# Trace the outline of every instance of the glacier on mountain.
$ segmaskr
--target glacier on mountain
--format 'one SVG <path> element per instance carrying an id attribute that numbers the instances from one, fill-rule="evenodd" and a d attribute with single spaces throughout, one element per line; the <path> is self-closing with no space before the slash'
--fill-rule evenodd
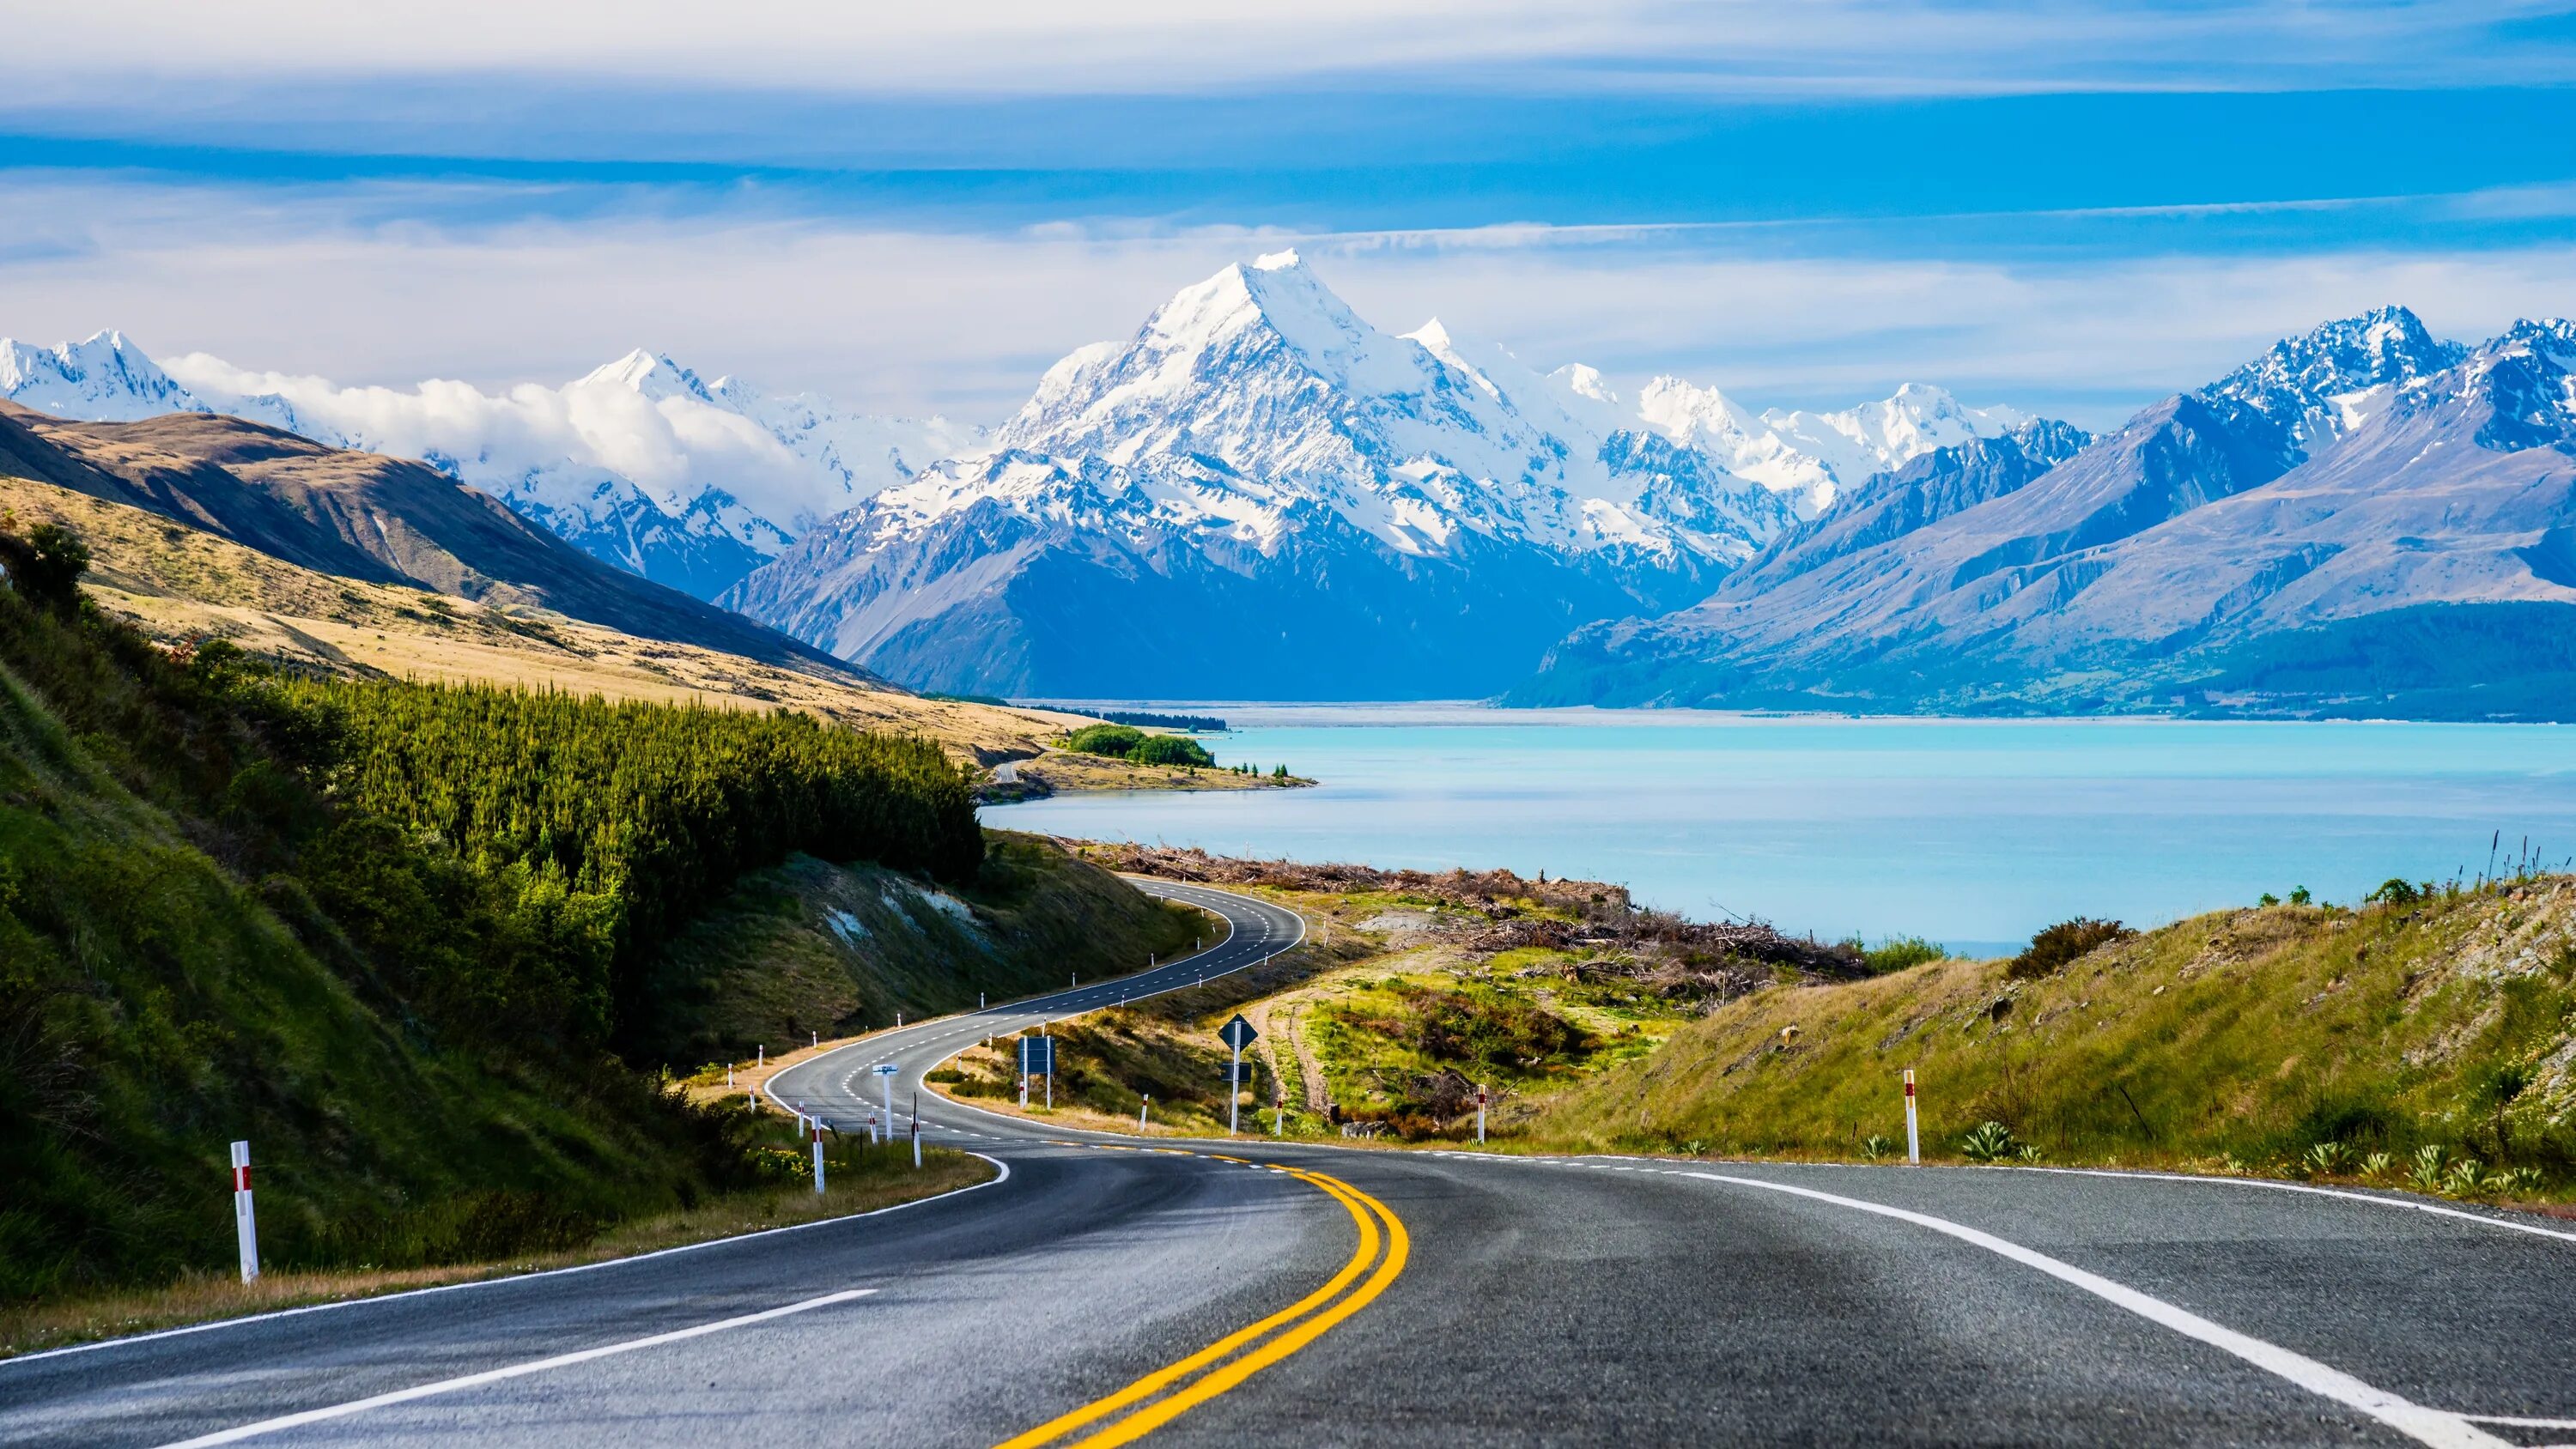
<path id="1" fill-rule="evenodd" d="M 894 677 L 938 688 L 1067 695 L 1231 691 L 1262 697 L 1380 697 L 1488 693 L 1528 669 L 1557 621 L 1688 603 L 1832 498 L 1834 489 L 1949 440 L 2010 428 L 2019 414 L 1970 412 L 1934 389 L 1908 389 L 1886 404 L 1793 424 L 1837 438 L 1828 455 L 1802 450 L 1765 420 L 1742 416 L 1723 441 L 1740 452 L 1763 434 L 1775 476 L 1749 476 L 1701 444 L 1715 433 L 1628 403 L 1590 368 L 1539 374 L 1498 346 L 1462 342 L 1436 320 L 1398 336 L 1362 320 L 1292 251 L 1231 266 L 1173 295 L 1130 338 L 1083 347 L 1055 364 L 986 448 L 947 458 L 816 528 L 724 598 L 755 617 Z M 1663 378 L 1646 390 L 1656 397 L 1687 386 Z"/>

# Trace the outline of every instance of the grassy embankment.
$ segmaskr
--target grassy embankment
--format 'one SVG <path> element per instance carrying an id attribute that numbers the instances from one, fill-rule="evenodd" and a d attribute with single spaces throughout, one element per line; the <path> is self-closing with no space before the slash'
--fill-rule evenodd
<path id="1" fill-rule="evenodd" d="M 648 993 L 663 1004 L 658 1032 L 642 1048 L 650 1058 L 687 1070 L 805 1045 L 816 1035 L 834 1039 L 975 1006 L 980 991 L 996 1002 L 1063 986 L 1069 972 L 1101 977 L 1141 967 L 1151 955 L 1173 956 L 1207 928 L 1199 913 L 1156 902 L 1044 837 L 990 830 L 984 863 L 971 883 L 943 887 L 875 865 L 836 865 L 803 856 L 744 878 L 729 898 L 675 937 L 655 964 Z"/>
<path id="2" fill-rule="evenodd" d="M 1657 1053 L 1515 1115 L 1514 1135 L 1534 1145 L 1796 1157 L 1850 1157 L 1902 1152 L 1901 1069 L 1918 1071 L 1926 1157 L 2041 1161 L 2291 1174 L 2507 1196 L 2565 1196 L 2576 1168 L 2576 877 L 2545 877 L 2356 911 L 2290 904 L 2217 912 L 2106 944 L 2047 974 L 2016 980 L 2007 962 L 1943 961 L 1867 981 L 1757 993 L 1681 1030 Z M 2010 1136 L 1969 1143 L 1970 1134 L 1991 1121 Z M 2417 1153 L 2438 1154 L 2420 1175 Z"/>
<path id="3" fill-rule="evenodd" d="M 86 603 L 23 537 L 0 538 L 12 586 L 0 589 L 0 1154 L 12 1173 L 0 1220 L 0 1299 L 17 1311 L 219 1276 L 233 1261 L 225 1144 L 248 1137 L 259 1172 L 263 1258 L 282 1281 L 307 1272 L 398 1273 L 589 1249 L 615 1228 L 767 1190 L 760 1124 L 688 1106 L 633 1063 L 632 1044 L 664 1028 L 640 983 L 669 979 L 660 943 L 727 898 L 735 876 L 798 847 L 951 876 L 947 889 L 981 890 L 988 876 L 964 781 L 928 747 L 837 732 L 807 720 L 396 685 L 330 685 L 273 678 L 214 648 L 174 659 Z M 1051 940 L 1071 951 L 1090 941 L 1058 919 Z M 960 993 L 987 960 L 965 954 Z"/>

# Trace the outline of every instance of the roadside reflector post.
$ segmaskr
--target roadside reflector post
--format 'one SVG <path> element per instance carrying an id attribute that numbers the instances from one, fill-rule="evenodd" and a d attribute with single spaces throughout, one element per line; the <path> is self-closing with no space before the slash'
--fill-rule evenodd
<path id="1" fill-rule="evenodd" d="M 245 1285 L 259 1278 L 260 1272 L 251 1185 L 249 1143 L 244 1140 L 231 1143 L 231 1158 L 240 1278 Z"/>
<path id="2" fill-rule="evenodd" d="M 1488 1096 L 1485 1084 L 1479 1084 L 1477 1093 L 1476 1142 L 1482 1146 L 1486 1141 L 1486 1111 Z"/>
<path id="3" fill-rule="evenodd" d="M 756 1046 L 756 1069 L 765 1069 L 765 1044 Z"/>
<path id="4" fill-rule="evenodd" d="M 809 1031 L 809 1048 L 815 1047 L 819 1046 L 819 1031 Z"/>
<path id="5" fill-rule="evenodd" d="M 1274 1137 L 1284 1136 L 1284 1110 L 1285 1102 L 1283 1085 L 1275 1097 L 1274 1108 Z"/>
<path id="6" fill-rule="evenodd" d="M 1148 1112 L 1150 1105 L 1150 1094 L 1145 1094 L 1140 1101 L 1139 1123 L 1140 1133 L 1148 1126 Z"/>
<path id="7" fill-rule="evenodd" d="M 899 1030 L 902 1025 L 902 1012 L 898 1010 L 895 1015 L 895 1025 Z"/>
<path id="8" fill-rule="evenodd" d="M 986 1000 L 985 993 L 979 991 L 979 999 L 978 1006 L 979 1012 L 985 1008 Z"/>
<path id="9" fill-rule="evenodd" d="M 1908 1068 L 1903 1071 L 1903 1090 L 1909 1164 L 1919 1165 L 1920 1159 L 1917 1108 L 1916 1078 L 1914 1069 Z"/>
<path id="10" fill-rule="evenodd" d="M 911 1134 L 913 1154 L 913 1164 L 916 1169 L 922 1167 L 921 1123 L 918 1113 L 918 1091 L 914 1094 Z"/>
<path id="11" fill-rule="evenodd" d="M 824 1157 L 824 1146 L 821 1134 L 817 1132 L 812 1137 L 812 1152 L 814 1191 L 819 1195 L 826 1191 L 826 1173 Z"/>

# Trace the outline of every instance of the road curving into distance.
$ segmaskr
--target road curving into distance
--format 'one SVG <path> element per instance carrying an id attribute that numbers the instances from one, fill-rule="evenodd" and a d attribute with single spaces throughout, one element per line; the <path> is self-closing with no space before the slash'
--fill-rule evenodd
<path id="1" fill-rule="evenodd" d="M 996 1183 L 897 1209 L 642 1259 L 0 1362 L 0 1442 L 117 1445 L 185 1443 L 700 1445 L 717 1438 L 870 1445 L 1301 1444 L 1479 1445 L 1896 1442 L 2545 1444 L 2576 1441 L 2576 1224 L 2409 1210 L 2399 1195 L 2305 1193 L 2234 1181 L 2034 1170 L 1777 1165 L 1363 1149 L 1269 1140 L 1149 1141 L 1044 1127 L 921 1094 L 922 1131 L 1005 1165 Z M 850 1131 L 884 1106 L 875 1066 L 891 1063 L 899 1130 L 923 1073 L 970 1042 L 1241 968 L 1302 938 L 1295 913 L 1229 890 L 1139 882 L 1224 915 L 1233 933 L 1200 956 L 1141 974 L 871 1036 L 777 1074 L 771 1092 Z"/>

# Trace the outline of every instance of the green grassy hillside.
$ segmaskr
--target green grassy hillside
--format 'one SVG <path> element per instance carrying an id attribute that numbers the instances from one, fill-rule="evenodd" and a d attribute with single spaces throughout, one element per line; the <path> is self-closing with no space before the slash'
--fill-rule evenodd
<path id="1" fill-rule="evenodd" d="M 971 897 L 1001 944 L 980 953 L 934 937 L 900 957 L 901 988 L 925 1002 L 1012 988 L 1051 951 L 1076 962 L 1134 955 L 1176 928 L 1098 871 L 1035 888 L 1013 848 L 987 863 L 963 779 L 930 747 L 787 718 L 463 689 L 282 679 L 223 647 L 167 653 L 81 598 L 75 557 L 0 517 L 0 1163 L 0 1301 L 49 1300 L 231 1268 L 228 1142 L 252 1141 L 265 1258 L 278 1269 L 401 1268 L 560 1250 L 592 1240 L 605 1225 L 680 1209 L 764 1180 L 756 1126 L 667 1092 L 632 1042 L 678 1029 L 655 987 L 673 980 L 662 946 L 732 898 L 736 880 L 806 851 L 882 859 L 870 878 L 945 901 L 943 878 Z"/>
<path id="2" fill-rule="evenodd" d="M 681 932 L 656 961 L 647 990 L 652 1027 L 637 1049 L 677 1067 L 750 1056 L 755 1045 L 805 1044 L 811 1034 L 844 1036 L 975 1005 L 979 991 L 998 1001 L 1066 985 L 1069 972 L 1095 978 L 1144 967 L 1149 954 L 1171 955 L 1211 928 L 1196 911 L 1161 905 L 1043 837 L 989 831 L 985 856 L 971 883 L 945 887 L 875 864 L 834 865 L 806 855 L 746 877 L 726 902 Z"/>
<path id="3" fill-rule="evenodd" d="M 1747 1154 L 1865 1155 L 1874 1136 L 1902 1151 L 1901 1069 L 1918 1070 L 1926 1156 L 1957 1158 L 1970 1131 L 1991 1120 L 2047 1161 L 2320 1172 L 2396 1181 L 2425 1146 L 2564 1188 L 2576 1166 L 2576 878 L 2555 876 L 2351 911 L 2286 904 L 2214 913 L 2104 945 L 2036 979 L 2013 979 L 2006 962 L 1939 962 L 1860 982 L 1761 991 L 1685 1028 L 1654 1055 L 1534 1107 L 1515 1127 L 1528 1140 Z"/>

